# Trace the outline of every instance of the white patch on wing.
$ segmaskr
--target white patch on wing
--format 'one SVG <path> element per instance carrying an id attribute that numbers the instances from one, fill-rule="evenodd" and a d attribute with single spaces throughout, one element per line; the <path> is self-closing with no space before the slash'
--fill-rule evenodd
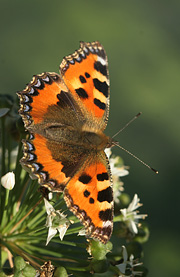
<path id="1" fill-rule="evenodd" d="M 99 56 L 98 55 L 98 59 L 97 59 L 103 66 L 107 64 L 106 60 Z"/>
<path id="2" fill-rule="evenodd" d="M 104 221 L 103 223 L 103 227 L 107 227 L 112 226 L 112 222 L 108 220 L 109 221 Z"/>

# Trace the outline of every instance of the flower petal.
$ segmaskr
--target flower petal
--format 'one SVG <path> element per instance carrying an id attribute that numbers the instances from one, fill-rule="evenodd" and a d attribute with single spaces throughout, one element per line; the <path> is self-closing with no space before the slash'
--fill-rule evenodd
<path id="1" fill-rule="evenodd" d="M 64 225 L 62 226 L 58 228 L 57 228 L 59 232 L 59 236 L 62 241 L 63 239 L 63 238 L 68 228 L 68 226 Z"/>
<path id="2" fill-rule="evenodd" d="M 127 213 L 127 209 L 125 207 L 124 209 L 120 209 L 121 214 L 122 212 L 123 217 L 126 217 Z"/>
<path id="3" fill-rule="evenodd" d="M 128 257 L 127 251 L 125 246 L 122 246 L 123 259 L 125 263 L 127 261 Z"/>
<path id="4" fill-rule="evenodd" d="M 133 199 L 131 203 L 129 204 L 128 211 L 133 211 L 139 207 L 138 203 L 140 199 L 138 198 L 137 194 L 135 194 Z"/>
<path id="5" fill-rule="evenodd" d="M 52 238 L 56 235 L 57 231 L 57 229 L 52 227 L 49 227 L 47 241 L 46 242 L 46 246 Z"/>
<path id="6" fill-rule="evenodd" d="M 55 210 L 53 206 L 51 205 L 49 201 L 48 202 L 46 198 L 44 198 L 45 206 L 47 214 L 49 215 L 53 212 L 55 212 Z"/>
<path id="7" fill-rule="evenodd" d="M 134 221 L 132 220 L 130 220 L 129 223 L 130 227 L 129 225 L 129 229 L 133 232 L 131 233 L 137 234 L 138 232 L 137 226 L 136 225 Z"/>

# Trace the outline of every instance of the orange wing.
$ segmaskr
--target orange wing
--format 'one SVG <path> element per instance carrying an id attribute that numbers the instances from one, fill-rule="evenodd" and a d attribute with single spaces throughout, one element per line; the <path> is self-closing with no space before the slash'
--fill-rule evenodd
<path id="1" fill-rule="evenodd" d="M 87 236 L 91 237 L 96 238 L 105 244 L 109 240 L 112 232 L 113 226 L 113 195 L 112 186 L 111 175 L 108 164 L 108 161 L 104 152 L 105 151 L 101 151 L 95 159 L 86 162 L 82 168 L 69 182 L 66 187 L 64 191 L 64 198 L 68 207 L 82 222 L 86 228 Z"/>
<path id="2" fill-rule="evenodd" d="M 91 125 L 93 124 L 96 129 L 104 130 L 106 126 L 108 117 L 109 109 L 109 83 L 108 64 L 107 57 L 105 51 L 103 47 L 98 41 L 90 43 L 80 42 L 80 49 L 76 51 L 71 55 L 65 57 L 62 62 L 60 66 L 60 72 L 67 87 L 77 100 L 84 112 L 83 113 L 86 120 Z"/>
<path id="3" fill-rule="evenodd" d="M 83 121 L 81 112 L 75 100 L 71 94 L 68 90 L 61 77 L 61 76 L 55 73 L 50 73 L 46 72 L 33 77 L 32 81 L 28 84 L 24 90 L 17 93 L 20 99 L 20 108 L 19 112 L 24 122 L 26 128 L 30 131 L 34 133 L 39 132 L 49 124 L 61 124 L 74 126 L 73 120 L 76 124 L 77 120 L 79 124 Z"/>
<path id="4" fill-rule="evenodd" d="M 60 142 L 50 140 L 38 134 L 30 134 L 29 140 L 23 140 L 23 147 L 24 153 L 23 157 L 21 161 L 22 166 L 28 171 L 32 179 L 38 178 L 38 182 L 44 187 L 47 187 L 50 191 L 57 192 L 62 192 L 68 182 L 82 166 L 84 161 L 87 159 L 86 155 L 81 152 L 79 152 L 75 149 L 70 151 L 69 147 Z"/>

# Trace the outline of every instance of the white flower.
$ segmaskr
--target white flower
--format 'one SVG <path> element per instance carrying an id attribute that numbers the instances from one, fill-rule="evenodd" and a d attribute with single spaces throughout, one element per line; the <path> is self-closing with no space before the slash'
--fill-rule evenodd
<path id="1" fill-rule="evenodd" d="M 117 266 L 121 273 L 123 273 L 118 277 L 123 277 L 128 276 L 124 274 L 126 273 L 125 272 L 128 265 L 128 269 L 131 271 L 131 275 L 128 275 L 129 276 L 142 276 L 143 272 L 139 271 L 134 271 L 134 268 L 138 266 L 141 266 L 142 264 L 143 263 L 139 263 L 138 260 L 134 260 L 134 256 L 131 254 L 129 258 L 129 259 L 128 261 L 128 256 L 127 251 L 125 246 L 122 246 L 122 252 L 123 258 L 123 262 L 118 265 Z"/>
<path id="2" fill-rule="evenodd" d="M 3 187 L 9 190 L 12 190 L 14 188 L 15 182 L 15 174 L 12 172 L 8 172 L 8 173 L 1 177 L 1 183 Z"/>
<path id="3" fill-rule="evenodd" d="M 123 263 L 122 263 L 117 266 L 119 269 L 121 273 L 125 274 L 126 267 L 127 265 L 127 261 L 128 257 L 126 248 L 124 247 L 126 246 L 122 246 L 123 261 Z"/>
<path id="4" fill-rule="evenodd" d="M 48 234 L 46 245 L 47 245 L 52 238 L 59 232 L 59 236 L 62 241 L 63 239 L 63 238 L 70 224 L 70 222 L 66 217 L 66 215 L 65 215 L 58 210 L 56 211 L 52 205 L 44 198 L 45 206 L 47 214 L 46 227 L 49 227 Z"/>
<path id="5" fill-rule="evenodd" d="M 110 165 L 113 182 L 114 202 L 119 203 L 119 197 L 124 189 L 123 186 L 123 182 L 119 178 L 125 176 L 129 174 L 128 170 L 123 166 L 123 162 L 121 158 L 118 156 L 115 157 L 111 156 L 112 153 L 110 148 L 106 148 L 108 149 L 105 149 L 106 155 L 108 156 Z"/>
<path id="6" fill-rule="evenodd" d="M 126 222 L 127 225 L 129 229 L 133 234 L 137 234 L 138 232 L 137 226 L 138 224 L 139 219 L 146 219 L 144 218 L 148 215 L 144 214 L 138 214 L 137 208 L 138 208 L 143 205 L 139 203 L 140 199 L 138 198 L 137 194 L 135 194 L 133 199 L 131 203 L 129 205 L 127 209 L 122 209 L 120 210 L 122 215 L 122 221 Z"/>

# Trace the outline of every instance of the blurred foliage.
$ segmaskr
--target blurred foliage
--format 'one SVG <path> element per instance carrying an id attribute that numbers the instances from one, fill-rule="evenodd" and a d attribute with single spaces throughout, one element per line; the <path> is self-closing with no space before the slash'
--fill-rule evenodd
<path id="1" fill-rule="evenodd" d="M 180 60 L 180 1 L 157 0 L 147 1 L 141 0 L 85 1 L 81 0 L 73 1 L 61 1 L 57 0 L 51 1 L 11 1 L 1 0 L 0 32 L 1 36 L 0 53 L 0 94 L 8 93 L 15 95 L 16 90 L 22 90 L 31 79 L 32 75 L 46 71 L 58 71 L 58 67 L 64 55 L 71 53 L 78 48 L 80 40 L 88 41 L 99 40 L 104 46 L 107 52 L 109 63 L 111 86 L 111 96 L 110 117 L 107 132 L 111 136 L 139 111 L 143 112 L 142 116 L 132 125 L 118 136 L 118 140 L 122 145 L 159 170 L 159 176 L 155 175 L 129 156 L 116 149 L 116 153 L 120 154 L 131 167 L 130 174 L 126 179 L 126 191 L 132 195 L 137 191 L 144 205 L 143 210 L 149 214 L 148 220 L 151 234 L 149 242 L 145 247 L 145 264 L 150 270 L 149 276 L 177 276 L 179 272 L 178 267 L 177 255 L 179 247 L 178 237 L 180 226 L 178 209 L 180 188 L 177 164 L 179 160 L 179 147 L 180 133 L 178 121 L 179 116 Z"/>

